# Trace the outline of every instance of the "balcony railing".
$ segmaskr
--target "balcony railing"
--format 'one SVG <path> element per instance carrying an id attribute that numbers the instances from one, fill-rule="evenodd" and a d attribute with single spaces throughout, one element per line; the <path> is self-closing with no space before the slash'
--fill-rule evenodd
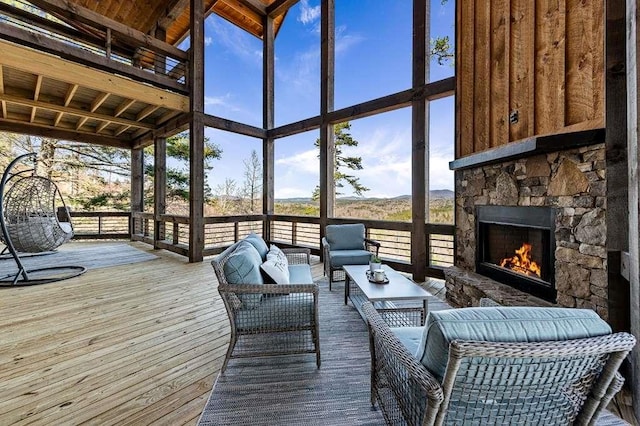
<path id="1" fill-rule="evenodd" d="M 241 215 L 243 216 L 205 217 L 205 241 L 203 254 L 207 256 L 217 254 L 252 231 L 260 235 L 266 235 L 263 226 L 269 226 L 270 242 L 283 246 L 308 247 L 313 254 L 320 255 L 320 218 L 314 217 L 275 215 Z M 185 216 L 161 215 L 157 222 L 152 213 L 132 213 L 132 239 L 145 242 L 183 255 L 188 255 L 189 226 L 189 218 Z M 365 224 L 367 237 L 380 241 L 381 245 L 380 253 L 382 260 L 398 270 L 411 272 L 411 224 L 404 222 L 350 219 L 330 219 L 328 223 L 351 223 L 355 221 Z M 427 247 L 425 251 L 427 255 L 427 267 L 430 275 L 441 276 L 443 268 L 453 265 L 454 255 L 454 225 L 426 224 Z"/>
<path id="2" fill-rule="evenodd" d="M 132 233 L 130 225 L 131 221 L 131 212 L 71 212 L 74 230 L 74 239 L 129 239 Z"/>

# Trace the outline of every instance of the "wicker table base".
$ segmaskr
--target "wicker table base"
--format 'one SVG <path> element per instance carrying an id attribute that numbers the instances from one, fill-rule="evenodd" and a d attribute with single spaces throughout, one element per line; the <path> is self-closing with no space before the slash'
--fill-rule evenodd
<path id="1" fill-rule="evenodd" d="M 382 266 L 390 283 L 380 284 L 370 282 L 366 274 L 369 265 L 346 265 L 342 267 L 345 272 L 345 294 L 344 301 L 347 305 L 349 299 L 360 314 L 364 318 L 361 306 L 366 301 L 370 301 L 385 321 L 390 327 L 409 326 L 423 326 L 428 310 L 428 298 L 433 295 L 397 272 L 387 265 Z M 422 302 L 417 306 L 406 306 L 408 302 Z"/>

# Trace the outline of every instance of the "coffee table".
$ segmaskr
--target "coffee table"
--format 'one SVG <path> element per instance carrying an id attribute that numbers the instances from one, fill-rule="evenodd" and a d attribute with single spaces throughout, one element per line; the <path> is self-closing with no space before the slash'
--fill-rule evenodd
<path id="1" fill-rule="evenodd" d="M 390 283 L 385 284 L 373 283 L 368 280 L 365 272 L 369 269 L 369 265 L 346 265 L 342 267 L 345 272 L 345 306 L 349 299 L 364 319 L 364 315 L 361 308 L 363 302 L 370 301 L 385 321 L 391 327 L 406 326 L 423 326 L 428 312 L 428 298 L 432 296 L 429 292 L 411 281 L 387 265 L 382 266 Z M 418 306 L 415 306 L 409 302 L 418 302 Z"/>

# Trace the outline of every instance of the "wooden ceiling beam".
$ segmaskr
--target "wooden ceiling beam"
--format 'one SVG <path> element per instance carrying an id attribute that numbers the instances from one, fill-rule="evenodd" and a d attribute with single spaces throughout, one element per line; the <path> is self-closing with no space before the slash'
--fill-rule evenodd
<path id="1" fill-rule="evenodd" d="M 124 125 L 119 128 L 119 129 L 114 132 L 114 136 L 118 136 L 122 134 L 124 131 L 128 130 L 131 126 Z"/>
<path id="2" fill-rule="evenodd" d="M 98 70 L 40 52 L 35 51 L 0 40 L 0 65 L 4 65 L 30 73 L 73 84 L 78 84 L 102 92 L 109 92 L 113 95 L 129 98 L 134 98 L 144 103 L 157 105 L 163 107 L 187 112 L 189 107 L 187 96 L 148 86 L 114 74 Z"/>
<path id="3" fill-rule="evenodd" d="M 276 0 L 270 5 L 266 8 L 266 12 L 268 16 L 274 18 L 284 13 L 291 7 L 296 4 L 300 0 Z"/>
<path id="4" fill-rule="evenodd" d="M 143 123 L 103 114 L 94 113 L 83 110 L 40 101 L 35 101 L 5 94 L 0 95 L 0 99 L 10 103 L 31 107 L 36 107 L 47 110 L 72 115 L 79 117 L 85 117 L 105 121 L 109 121 L 123 125 L 131 126 L 139 128 L 154 129 L 153 125 Z"/>
<path id="5" fill-rule="evenodd" d="M 3 71 L 3 67 L 0 63 L 0 94 L 3 94 L 4 92 L 4 78 Z"/>
<path id="6" fill-rule="evenodd" d="M 91 112 L 95 112 L 107 99 L 111 94 L 107 92 L 103 92 L 98 95 L 94 100 L 91 105 L 90 110 Z"/>
<path id="7" fill-rule="evenodd" d="M 135 99 L 125 99 L 114 111 L 114 117 L 118 117 L 122 114 L 137 101 L 133 100 Z"/>
<path id="8" fill-rule="evenodd" d="M 110 28 L 113 33 L 133 46 L 138 47 L 145 47 L 156 52 L 162 53 L 177 59 L 188 60 L 187 53 L 165 42 L 161 41 L 142 32 L 111 19 L 91 10 L 78 5 L 68 0 L 29 0 L 32 4 L 46 11 L 55 13 L 73 21 L 79 21 L 104 30 Z"/>
<path id="9" fill-rule="evenodd" d="M 155 105 L 149 105 L 137 114 L 136 119 L 136 121 L 140 121 L 147 117 L 158 109 L 159 107 Z"/>
<path id="10" fill-rule="evenodd" d="M 158 19 L 158 26 L 166 30 L 177 18 L 181 16 L 189 4 L 189 0 L 172 0 L 168 4 L 164 15 Z"/>
<path id="11" fill-rule="evenodd" d="M 70 103 L 78 88 L 78 84 L 70 84 L 64 99 L 64 105 L 65 107 L 69 106 Z"/>
<path id="12" fill-rule="evenodd" d="M 87 133 L 64 129 L 59 128 L 38 123 L 31 124 L 20 121 L 9 119 L 5 117 L 5 120 L 0 121 L 0 131 L 4 131 L 60 139 L 94 144 L 119 148 L 130 149 L 131 143 L 126 140 L 118 139 L 113 137 L 102 135 L 97 135 L 94 133 Z"/>
<path id="13" fill-rule="evenodd" d="M 80 117 L 76 125 L 76 130 L 80 130 L 81 127 L 88 121 L 88 117 Z"/>
<path id="14" fill-rule="evenodd" d="M 104 121 L 96 127 L 96 133 L 100 133 L 107 127 L 112 123 L 109 121 Z"/>
<path id="15" fill-rule="evenodd" d="M 33 100 L 38 101 L 42 84 L 43 79 L 42 75 L 38 75 L 36 81 L 34 92 Z M 32 123 L 34 122 L 37 109 L 36 107 L 32 107 L 30 119 L 31 124 Z"/>

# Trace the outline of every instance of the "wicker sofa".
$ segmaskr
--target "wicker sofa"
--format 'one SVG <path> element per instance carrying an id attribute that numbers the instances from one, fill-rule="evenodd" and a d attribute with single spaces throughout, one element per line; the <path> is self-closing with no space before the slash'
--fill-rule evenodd
<path id="1" fill-rule="evenodd" d="M 266 259 L 268 249 L 261 237 L 253 234 L 248 237 L 232 245 L 215 258 L 212 263 L 219 284 L 218 291 L 222 298 L 229 318 L 231 329 L 230 342 L 222 368 L 224 373 L 230 358 L 311 353 L 316 353 L 316 363 L 319 369 L 321 363 L 319 337 L 318 312 L 318 287 L 313 281 L 310 266 L 310 250 L 298 248 L 283 249 L 288 264 L 289 284 L 276 284 L 265 282 L 265 275 L 260 271 L 261 265 Z M 239 275 L 236 268 L 239 258 L 244 268 Z"/>
<path id="2" fill-rule="evenodd" d="M 523 424 L 542 425 L 593 424 L 612 398 L 621 388 L 624 381 L 617 371 L 622 361 L 635 344 L 635 338 L 628 333 L 611 333 L 610 327 L 592 311 L 579 309 L 486 307 L 457 309 L 430 313 L 424 328 L 389 328 L 369 302 L 363 305 L 369 328 L 371 359 L 371 403 L 379 405 L 388 424 L 428 425 L 455 424 Z"/>

